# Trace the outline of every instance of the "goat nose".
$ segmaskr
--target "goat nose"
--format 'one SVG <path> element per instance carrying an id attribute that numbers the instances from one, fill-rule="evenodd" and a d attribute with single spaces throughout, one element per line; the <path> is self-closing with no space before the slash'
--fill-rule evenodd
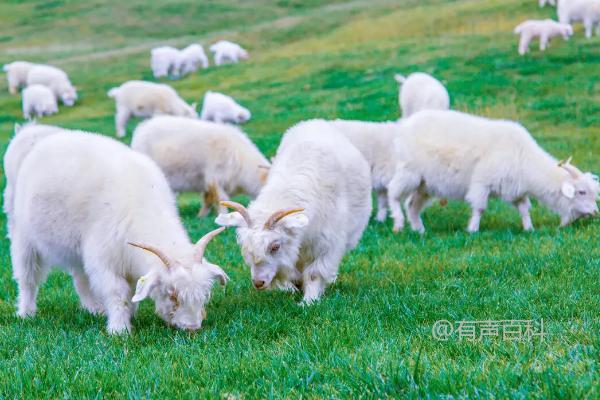
<path id="1" fill-rule="evenodd" d="M 262 289 L 265 284 L 265 281 L 263 280 L 253 280 L 253 284 L 256 289 Z"/>

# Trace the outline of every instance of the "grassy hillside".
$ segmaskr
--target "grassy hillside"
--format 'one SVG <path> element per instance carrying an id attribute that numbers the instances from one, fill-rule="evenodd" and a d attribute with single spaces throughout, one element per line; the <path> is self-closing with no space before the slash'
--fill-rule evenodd
<path id="1" fill-rule="evenodd" d="M 532 213 L 536 232 L 522 233 L 516 209 L 493 200 L 477 235 L 464 233 L 470 210 L 462 202 L 431 206 L 423 215 L 428 232 L 423 236 L 407 232 L 393 235 L 390 224 L 370 223 L 358 248 L 344 258 L 338 279 L 319 304 L 306 308 L 298 307 L 299 295 L 255 291 L 231 230 L 223 234 L 208 247 L 207 258 L 223 266 L 232 279 L 225 290 L 215 289 L 203 328 L 194 334 L 170 329 L 154 314 L 151 302 L 144 303 L 134 322 L 134 333 L 124 338 L 106 335 L 104 318 L 82 312 L 69 277 L 54 272 L 40 292 L 37 317 L 23 321 L 15 317 L 16 284 L 12 281 L 8 239 L 0 241 L 0 398 L 68 397 L 73 398 L 221 397 L 226 398 L 417 397 L 600 398 L 598 367 L 600 336 L 600 223 L 586 220 L 558 230 L 558 217 L 536 203 Z M 105 95 L 108 89 L 130 79 L 150 79 L 149 48 L 162 43 L 181 45 L 197 40 L 205 45 L 223 37 L 241 42 L 252 52 L 249 62 L 206 70 L 172 83 L 186 100 L 199 102 L 207 89 L 231 94 L 253 112 L 253 120 L 243 128 L 268 156 L 274 155 L 282 132 L 297 121 L 315 117 L 383 121 L 398 118 L 396 72 L 428 71 L 443 80 L 451 93 L 453 108 L 483 115 L 520 120 L 546 149 L 560 159 L 572 155 L 580 168 L 600 172 L 600 74 L 600 38 L 584 39 L 580 25 L 570 42 L 554 41 L 545 55 L 536 50 L 524 57 L 518 56 L 512 28 L 525 19 L 553 16 L 552 8 L 538 9 L 535 0 L 378 0 L 336 1 L 266 0 L 160 1 L 11 1 L 0 3 L 0 63 L 21 59 L 54 63 L 67 70 L 81 93 L 79 103 L 42 122 L 114 135 L 114 103 Z M 434 340 L 431 331 L 436 320 L 544 319 L 546 339 L 517 342 L 493 338 L 482 341 Z M 0 85 L 0 141 L 4 151 L 16 122 L 22 121 L 19 96 L 10 96 L 3 81 Z M 182 195 L 179 210 L 193 240 L 214 227 L 214 217 L 198 220 L 198 196 Z"/>

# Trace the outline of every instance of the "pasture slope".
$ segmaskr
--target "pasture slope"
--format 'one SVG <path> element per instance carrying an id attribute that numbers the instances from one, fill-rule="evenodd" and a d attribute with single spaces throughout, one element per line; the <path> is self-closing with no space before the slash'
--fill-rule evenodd
<path id="1" fill-rule="evenodd" d="M 208 259 L 222 265 L 232 279 L 225 290 L 215 289 L 202 330 L 192 334 L 167 328 L 154 314 L 151 302 L 142 304 L 131 337 L 108 337 L 104 319 L 81 311 L 71 281 L 63 273 L 53 273 L 40 292 L 38 316 L 21 322 L 15 316 L 16 285 L 12 282 L 8 239 L 0 241 L 0 398 L 226 398 L 439 398 L 599 398 L 600 279 L 600 222 L 586 221 L 558 230 L 558 216 L 534 204 L 535 233 L 522 233 L 517 212 L 508 205 L 493 200 L 477 235 L 464 233 L 470 210 L 463 204 L 434 205 L 424 213 L 427 234 L 391 233 L 391 225 L 371 222 L 358 248 L 344 258 L 339 278 L 320 303 L 308 308 L 298 307 L 299 296 L 276 292 L 260 293 L 252 288 L 232 231 L 222 234 L 208 249 Z M 525 19 L 552 16 L 552 8 L 538 9 L 536 0 L 366 0 L 323 2 L 317 0 L 113 1 L 36 0 L 0 3 L 0 63 L 21 59 L 54 63 L 66 69 L 80 90 L 80 102 L 43 122 L 114 135 L 114 104 L 106 96 L 106 90 L 128 79 L 150 79 L 149 49 L 158 43 L 186 44 L 197 39 L 204 45 L 222 37 L 241 42 L 251 51 L 251 60 L 242 64 L 209 69 L 171 84 L 189 101 L 199 101 L 207 89 L 229 93 L 252 111 L 254 119 L 244 128 L 268 156 L 273 155 L 282 132 L 296 122 L 313 117 L 385 120 L 397 118 L 397 88 L 392 74 L 423 70 L 434 74 L 447 84 L 455 108 L 473 113 L 522 121 L 545 148 L 561 159 L 571 155 L 580 168 L 600 172 L 600 39 L 584 40 L 580 25 L 570 42 L 555 40 L 545 55 L 536 50 L 524 57 L 518 56 L 512 28 Z M 506 341 L 496 337 L 473 342 L 453 338 L 443 342 L 432 338 L 432 325 L 439 320 L 544 319 L 545 340 Z M 4 152 L 15 122 L 21 121 L 20 97 L 9 96 L 3 80 L 0 86 L 0 141 Z M 180 196 L 181 215 L 194 240 L 215 226 L 211 218 L 197 220 L 198 200 L 194 195 Z"/>

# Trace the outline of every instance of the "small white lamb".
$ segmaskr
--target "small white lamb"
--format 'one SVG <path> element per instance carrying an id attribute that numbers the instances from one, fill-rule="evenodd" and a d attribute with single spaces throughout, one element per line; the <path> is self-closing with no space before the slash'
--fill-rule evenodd
<path id="1" fill-rule="evenodd" d="M 6 74 L 9 92 L 16 95 L 21 87 L 26 86 L 28 73 L 35 64 L 30 62 L 22 61 L 16 61 L 11 63 L 3 65 L 3 70 Z"/>
<path id="2" fill-rule="evenodd" d="M 399 97 L 399 101 L 402 118 L 406 118 L 419 111 L 429 109 L 434 109 L 445 110 L 450 108 L 450 100 L 448 92 L 442 83 L 431 75 L 420 72 L 410 74 L 408 78 L 396 73 L 395 80 L 400 84 Z"/>
<path id="3" fill-rule="evenodd" d="M 250 266 L 253 284 L 257 290 L 276 288 L 287 290 L 303 289 L 303 304 L 309 304 L 319 299 L 328 285 L 335 281 L 341 260 L 345 253 L 357 245 L 368 222 L 371 210 L 371 184 L 368 164 L 358 150 L 326 121 L 314 120 L 301 123 L 291 128 L 285 133 L 270 171 L 267 183 L 247 209 L 239 203 L 225 202 L 224 205 L 237 211 L 226 214 L 220 214 L 216 220 L 217 225 L 237 227 L 237 238 L 246 263 Z"/>
<path id="4" fill-rule="evenodd" d="M 157 115 L 172 115 L 196 118 L 197 114 L 195 108 L 197 104 L 188 105 L 177 93 L 173 88 L 167 85 L 144 81 L 138 81 L 134 80 L 123 83 L 120 87 L 113 88 L 108 91 L 108 96 L 115 99 L 116 105 L 116 113 L 115 120 L 117 136 L 123 138 L 126 134 L 126 126 L 129 119 L 133 116 L 144 118 L 148 118 Z"/>
<path id="5" fill-rule="evenodd" d="M 153 72 L 153 76 L 156 78 L 171 76 L 175 77 L 179 75 L 179 69 L 178 65 L 179 59 L 179 49 L 169 46 L 162 46 L 151 49 L 151 68 Z"/>
<path id="6" fill-rule="evenodd" d="M 239 193 L 243 193 L 255 198 L 266 181 L 268 173 L 269 162 L 243 132 L 234 126 L 171 116 L 157 116 L 138 125 L 134 131 L 131 146 L 135 150 L 148 155 L 163 170 L 172 189 L 177 192 L 193 191 L 203 193 L 203 204 L 198 216 L 206 216 L 212 207 L 219 208 L 219 202 Z"/>
<path id="7" fill-rule="evenodd" d="M 56 98 L 61 100 L 64 105 L 69 106 L 73 106 L 77 98 L 76 88 L 72 85 L 66 73 L 62 70 L 53 66 L 47 65 L 35 65 L 30 70 L 27 77 L 27 85 L 40 84 L 49 87 L 54 93 Z"/>
<path id="8" fill-rule="evenodd" d="M 427 205 L 431 196 L 465 200 L 471 205 L 472 215 L 468 227 L 468 232 L 478 232 L 481 217 L 486 208 L 489 196 L 495 196 L 515 205 L 521 214 L 524 230 L 533 230 L 529 211 L 530 205 L 529 196 L 534 197 L 560 215 L 562 227 L 579 218 L 598 213 L 597 199 L 600 194 L 600 187 L 597 176 L 580 171 L 568 162 L 559 162 L 542 149 L 521 125 L 511 121 L 493 120 L 453 111 L 430 110 L 418 113 L 401 123 L 399 134 L 395 141 L 398 158 L 397 169 L 388 188 L 390 197 L 400 200 L 407 197 L 407 215 L 413 230 L 424 232 L 424 227 L 420 217 L 421 210 Z M 395 231 L 402 229 L 404 222 L 402 213 L 391 204 Z"/>
<path id="9" fill-rule="evenodd" d="M 557 12 L 560 23 L 567 24 L 574 22 L 582 22 L 585 29 L 585 36 L 590 39 L 595 25 L 597 34 L 600 34 L 600 0 L 560 0 L 558 3 Z"/>
<path id="10" fill-rule="evenodd" d="M 539 38 L 541 51 L 545 51 L 551 39 L 555 37 L 562 36 L 564 40 L 568 40 L 573 34 L 572 25 L 560 23 L 550 19 L 546 19 L 544 20 L 529 20 L 520 24 L 514 29 L 514 33 L 520 35 L 519 48 L 518 50 L 520 55 L 523 55 L 529 51 L 529 44 L 535 37 Z"/>
<path id="11" fill-rule="evenodd" d="M 180 76 L 183 76 L 192 73 L 196 71 L 201 67 L 204 69 L 208 68 L 209 64 L 208 58 L 206 55 L 202 46 L 198 44 L 192 44 L 179 51 L 178 60 L 178 72 Z"/>
<path id="12" fill-rule="evenodd" d="M 22 107 L 24 118 L 28 120 L 32 119 L 32 115 L 38 118 L 54 114 L 58 112 L 58 106 L 56 98 L 52 90 L 44 85 L 34 84 L 26 87 L 22 92 Z"/>
<path id="13" fill-rule="evenodd" d="M 227 277 L 223 270 L 203 257 L 206 245 L 222 228 L 207 234 L 194 245 L 190 241 L 178 215 L 174 196 L 162 172 L 149 158 L 114 140 L 101 135 L 79 132 L 66 132 L 51 135 L 41 140 L 27 155 L 21 165 L 16 183 L 11 236 L 11 255 L 14 276 L 19 287 L 18 316 L 27 317 L 35 314 L 37 292 L 52 266 L 60 266 L 72 275 L 75 287 L 83 307 L 93 313 L 107 313 L 109 333 L 125 333 L 131 330 L 131 319 L 137 303 L 149 296 L 154 300 L 157 314 L 168 323 L 182 329 L 197 330 L 206 316 L 205 307 L 214 281 L 226 282 Z"/>
<path id="14" fill-rule="evenodd" d="M 227 62 L 233 63 L 237 63 L 241 60 L 247 60 L 249 57 L 248 52 L 239 45 L 235 43 L 225 40 L 220 40 L 209 47 L 209 50 L 214 53 L 215 65 L 219 66 Z"/>
<path id="15" fill-rule="evenodd" d="M 250 111 L 246 108 L 240 105 L 231 97 L 217 92 L 207 91 L 204 97 L 200 118 L 203 120 L 212 121 L 219 123 L 227 123 L 242 124 L 248 121 L 251 117 Z"/>

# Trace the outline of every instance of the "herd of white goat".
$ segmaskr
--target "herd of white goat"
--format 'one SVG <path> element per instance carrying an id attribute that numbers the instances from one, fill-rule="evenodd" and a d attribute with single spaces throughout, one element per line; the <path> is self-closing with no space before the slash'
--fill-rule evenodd
<path id="1" fill-rule="evenodd" d="M 6 180 L 4 199 L 14 276 L 19 287 L 18 316 L 25 317 L 35 314 L 38 289 L 52 266 L 60 265 L 71 274 L 83 308 L 107 315 L 109 333 L 129 332 L 137 303 L 148 297 L 155 301 L 156 313 L 169 324 L 187 330 L 199 329 L 206 316 L 205 308 L 214 282 L 225 284 L 228 278 L 223 270 L 203 257 L 208 242 L 226 227 L 235 227 L 242 256 L 251 270 L 252 285 L 258 290 L 275 289 L 303 292 L 303 305 L 317 301 L 337 276 L 341 258 L 358 244 L 372 212 L 372 191 L 377 192 L 377 221 L 384 221 L 391 214 L 394 232 L 403 229 L 406 217 L 413 231 L 425 232 L 421 211 L 436 198 L 466 201 L 472 209 L 467 231 L 476 233 L 490 197 L 496 197 L 513 204 L 520 214 L 524 230 L 532 230 L 530 196 L 559 214 L 563 226 L 579 218 L 597 215 L 600 186 L 596 175 L 578 170 L 569 160 L 559 161 L 543 150 L 523 126 L 513 121 L 495 120 L 450 110 L 450 96 L 442 83 L 430 75 L 421 72 L 397 76 L 401 117 L 398 121 L 380 122 L 317 119 L 299 122 L 285 132 L 275 156 L 269 161 L 241 129 L 228 123 L 244 123 L 251 114 L 228 97 L 211 91 L 206 94 L 201 117 L 168 85 L 132 80 L 107 93 L 116 101 L 116 136 L 124 137 L 127 120 L 132 116 L 148 118 L 135 128 L 130 146 L 102 135 L 33 123 L 17 127 L 4 157 Z M 5 67 L 11 93 L 24 84 L 33 98 L 52 97 L 72 106 L 77 96 L 65 73 L 52 67 L 16 62 Z M 181 76 L 209 63 L 201 47 L 193 45 L 182 50 L 162 47 L 151 51 L 151 66 L 156 76 Z M 199 218 L 217 210 L 216 224 L 221 226 L 193 244 L 183 226 L 176 207 L 176 192 L 197 192 L 203 197 Z M 229 41 L 211 47 L 217 64 L 247 58 L 247 53 Z M 248 207 L 229 199 L 241 193 L 252 198 Z M 49 88 L 45 95 L 37 86 Z"/>

